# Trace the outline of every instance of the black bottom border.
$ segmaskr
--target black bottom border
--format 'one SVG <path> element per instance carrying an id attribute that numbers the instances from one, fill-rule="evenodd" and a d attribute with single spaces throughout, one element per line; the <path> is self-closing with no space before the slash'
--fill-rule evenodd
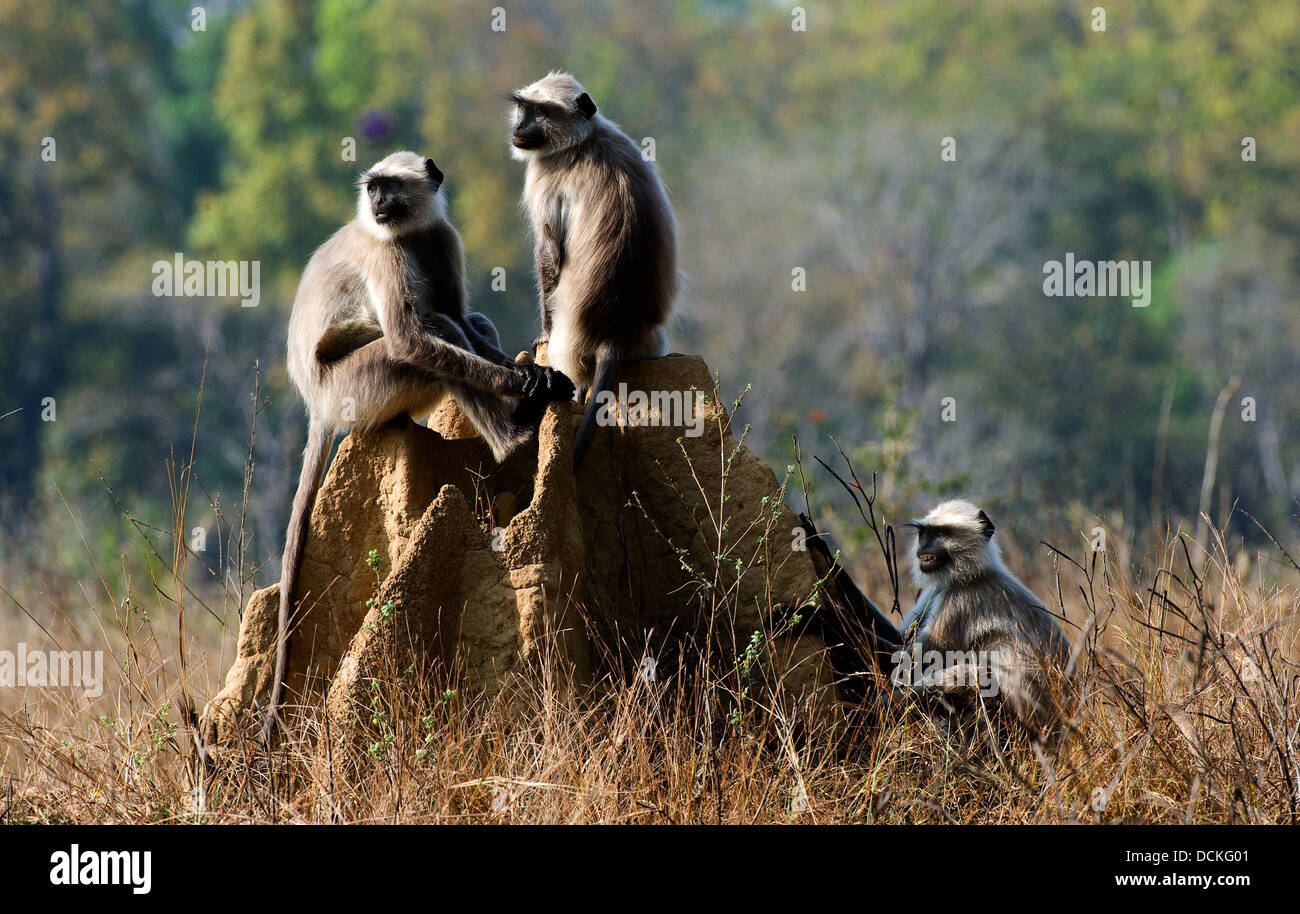
<path id="1" fill-rule="evenodd" d="M 1291 828 L 1261 826 L 873 826 L 701 827 L 633 826 L 9 826 L 0 828 L 0 853 L 10 897 L 158 899 L 212 902 L 244 899 L 340 902 L 344 898 L 424 897 L 447 900 L 480 890 L 495 908 L 513 895 L 536 904 L 538 891 L 567 892 L 577 888 L 588 899 L 701 903 L 714 896 L 724 904 L 771 902 L 773 891 L 814 902 L 829 891 L 919 905 L 998 901 L 1008 891 L 1027 898 L 1158 897 L 1163 893 L 1197 891 L 1223 901 L 1264 886 L 1277 890 L 1297 869 Z M 149 852 L 149 892 L 140 894 L 123 885 L 66 884 L 74 846 L 77 861 L 94 876 L 104 852 Z"/>

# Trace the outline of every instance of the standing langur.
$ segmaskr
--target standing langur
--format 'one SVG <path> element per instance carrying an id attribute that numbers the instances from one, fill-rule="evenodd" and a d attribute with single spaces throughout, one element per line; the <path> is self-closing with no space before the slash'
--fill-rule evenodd
<path id="1" fill-rule="evenodd" d="M 534 344 L 548 343 L 548 361 L 590 395 L 575 441 L 575 467 L 581 464 L 594 436 L 600 391 L 609 391 L 621 363 L 664 355 L 666 326 L 678 288 L 676 224 L 667 196 L 654 166 L 615 124 L 605 119 L 583 87 L 569 74 L 554 72 L 509 96 L 516 105 L 511 116 L 513 156 L 527 164 L 522 204 L 531 221 L 540 298 L 541 332 Z"/>
<path id="2" fill-rule="evenodd" d="M 986 514 L 968 501 L 954 500 L 942 503 L 913 525 L 918 533 L 913 574 L 921 593 L 902 625 L 903 650 L 897 654 L 893 683 L 935 699 L 945 711 L 961 710 L 976 693 L 988 697 L 997 696 L 1032 735 L 1039 736 L 1052 729 L 1060 715 L 1052 688 L 1061 684 L 1067 662 L 1067 642 L 1057 622 L 1038 599 L 1005 568 L 993 537 L 995 528 Z"/>
<path id="3" fill-rule="evenodd" d="M 280 709 L 288 663 L 290 610 L 310 517 L 334 435 L 349 428 L 368 430 L 404 414 L 427 415 L 450 392 L 500 461 L 528 437 L 547 400 L 571 400 L 575 387 L 553 369 L 511 361 L 501 349 L 495 327 L 483 315 L 467 313 L 462 245 L 458 234 L 445 218 L 445 198 L 439 191 L 444 177 L 433 161 L 409 152 L 396 152 L 361 176 L 356 216 L 313 254 L 301 278 L 289 320 L 287 358 L 290 377 L 308 409 L 308 438 L 283 552 L 275 672 L 264 734 L 269 738 Z"/>

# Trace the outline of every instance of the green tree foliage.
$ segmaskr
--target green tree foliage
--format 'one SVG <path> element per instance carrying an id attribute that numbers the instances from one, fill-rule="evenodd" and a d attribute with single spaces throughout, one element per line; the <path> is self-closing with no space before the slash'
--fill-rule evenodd
<path id="1" fill-rule="evenodd" d="M 0 283 L 0 331 L 8 342 L 0 368 L 1 414 L 10 414 L 0 422 L 0 485 L 10 505 L 24 503 L 43 464 L 72 457 L 67 448 L 42 449 L 42 441 L 76 425 L 78 390 L 115 383 L 101 328 L 129 298 L 147 294 L 148 285 L 138 273 L 128 289 L 110 279 L 121 266 L 137 257 L 139 248 L 180 232 L 188 215 L 185 196 L 203 183 L 204 168 L 181 172 L 175 154 L 207 104 L 204 91 L 178 73 L 162 16 L 181 7 L 140 2 L 104 4 L 0 2 L 0 156 L 4 171 L 0 186 L 0 254 L 5 282 Z M 186 89 L 192 93 L 188 106 L 156 106 L 155 101 Z M 116 376 L 118 400 L 130 398 L 131 373 Z M 84 473 L 86 448 L 73 445 L 77 473 Z M 99 343 L 88 360 L 77 357 L 84 341 Z M 42 421 L 50 416 L 45 398 L 54 398 L 54 422 Z"/>
<path id="2" fill-rule="evenodd" d="M 687 288 L 672 348 L 700 352 L 737 388 L 750 381 L 751 440 L 784 465 L 792 431 L 814 452 L 830 430 L 888 471 L 887 499 L 900 505 L 951 486 L 1032 519 L 1075 505 L 1134 530 L 1153 517 L 1187 518 L 1197 509 L 1210 405 L 1233 375 L 1257 406 L 1252 422 L 1234 402 L 1223 438 L 1222 494 L 1276 525 L 1290 515 L 1300 478 L 1300 399 L 1295 392 L 1300 344 L 1300 197 L 1293 192 L 1300 159 L 1300 7 L 1286 3 L 1167 0 L 1107 7 L 1106 31 L 1095 30 L 1090 6 L 969 0 L 806 4 L 803 32 L 790 9 L 752 0 L 626 3 L 559 0 L 504 6 L 466 0 L 261 0 L 211 8 L 206 31 L 192 31 L 190 3 L 0 2 L 0 322 L 10 343 L 0 374 L 0 431 L 0 476 L 10 503 L 48 497 L 55 481 L 79 504 L 94 498 L 93 459 L 127 504 L 165 504 L 159 468 L 170 446 L 187 444 L 200 374 L 208 363 L 198 460 L 208 494 L 240 490 L 256 362 L 263 381 L 251 517 L 266 558 L 278 542 L 302 434 L 281 361 L 284 324 L 301 264 L 352 211 L 355 174 L 393 148 L 419 148 L 445 169 L 451 216 L 466 241 L 472 299 L 502 325 L 508 349 L 532 339 L 535 307 L 528 238 L 517 205 L 522 169 L 507 156 L 505 92 L 557 67 L 578 73 L 607 115 L 653 145 L 681 222 Z M 152 297 L 151 263 L 180 251 L 190 258 L 259 261 L 262 303 Z M 1155 291 L 1145 310 L 1122 298 L 1047 298 L 1042 293 L 1042 265 L 1071 251 L 1080 259 L 1152 261 Z M 58 398 L 59 422 L 39 423 L 40 397 Z M 40 142 L 56 136 L 58 164 L 41 162 Z M 941 416 L 942 398 L 955 399 L 956 422 Z M 505 269 L 506 290 L 491 289 L 493 269 Z M 791 288 L 794 268 L 804 271 L 806 292 Z M 951 136 L 957 160 L 939 156 Z"/>

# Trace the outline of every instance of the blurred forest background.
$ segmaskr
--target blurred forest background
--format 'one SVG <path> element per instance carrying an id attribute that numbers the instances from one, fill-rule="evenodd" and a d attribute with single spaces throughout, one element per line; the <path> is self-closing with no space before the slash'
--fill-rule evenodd
<path id="1" fill-rule="evenodd" d="M 351 215 L 355 174 L 392 149 L 407 147 L 432 155 L 446 172 L 451 218 L 465 239 L 473 304 L 497 320 L 512 351 L 532 340 L 535 316 L 530 244 L 517 204 L 523 169 L 508 156 L 505 92 L 560 67 L 580 77 L 604 112 L 637 140 L 649 136 L 679 217 L 687 287 L 669 348 L 704 354 L 729 394 L 753 384 L 741 416 L 778 474 L 792 460 L 792 432 L 807 452 L 829 457 L 831 433 L 868 469 L 880 470 L 886 520 L 900 521 L 949 491 L 983 502 L 1013 541 L 1088 530 L 1099 520 L 1139 550 L 1152 530 L 1196 518 L 1212 409 L 1230 378 L 1242 379 L 1227 408 L 1211 506 L 1218 522 L 1238 503 L 1292 544 L 1300 476 L 1300 171 L 1300 5 L 1293 2 L 805 2 L 806 31 L 792 30 L 792 5 L 751 0 L 598 2 L 120 0 L 106 3 L 0 1 L 0 584 L 18 596 L 96 575 L 90 555 L 144 557 L 129 512 L 146 531 L 170 529 L 177 467 L 188 462 L 201 381 L 203 387 L 185 529 L 205 526 L 215 578 L 273 580 L 306 426 L 282 365 L 285 325 L 297 278 L 311 251 Z M 1151 260 L 1155 289 L 1145 310 L 1122 298 L 1045 298 L 1042 265 L 1069 252 L 1084 260 Z M 179 252 L 189 259 L 260 261 L 262 301 L 154 297 L 152 265 Z M 246 562 L 232 569 L 225 561 L 242 520 Z M 1247 543 L 1266 541 L 1239 515 L 1230 528 Z M 245 469 L 255 420 L 254 469 L 245 504 Z M 944 137 L 955 139 L 956 162 L 940 159 Z M 55 422 L 41 419 L 45 397 L 56 398 Z M 955 399 L 956 421 L 943 421 L 943 398 Z M 505 268 L 506 290 L 491 289 L 494 268 Z M 492 30 L 496 5 L 506 9 L 505 31 Z M 1106 31 L 1094 31 L 1094 6 L 1104 6 Z M 1243 161 L 1244 137 L 1254 138 L 1256 161 Z M 45 137 L 57 142 L 54 162 L 41 157 Z M 806 290 L 791 288 L 795 268 L 806 271 Z M 843 495 L 820 480 L 824 501 Z"/>

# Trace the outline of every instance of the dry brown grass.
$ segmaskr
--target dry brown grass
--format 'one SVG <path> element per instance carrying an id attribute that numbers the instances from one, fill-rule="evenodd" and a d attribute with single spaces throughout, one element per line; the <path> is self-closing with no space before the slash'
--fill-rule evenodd
<path id="1" fill-rule="evenodd" d="M 58 634 L 61 647 L 113 645 L 105 694 L 93 702 L 59 689 L 5 689 L 0 735 L 3 757 L 0 809 L 9 822 L 608 822 L 799 823 L 1290 822 L 1297 820 L 1296 585 L 1266 584 L 1217 544 L 1199 575 L 1187 569 L 1195 548 L 1176 536 L 1164 547 L 1160 571 L 1143 582 L 1097 558 L 1087 567 L 1061 561 L 1050 592 L 1082 630 L 1076 632 L 1078 698 L 1069 739 L 1057 747 L 986 740 L 976 751 L 960 751 L 918 710 L 898 704 L 821 710 L 781 695 L 781 683 L 747 675 L 743 661 L 688 665 L 688 671 L 650 685 L 634 675 L 608 676 L 587 694 L 567 692 L 552 668 L 521 678 L 493 699 L 446 691 L 447 676 L 436 671 L 392 671 L 369 697 L 377 737 L 357 789 L 344 787 L 311 761 L 319 714 L 298 731 L 300 742 L 280 747 L 271 759 L 250 745 L 246 761 L 201 778 L 177 703 L 208 694 L 227 661 L 214 646 L 228 636 L 212 625 L 189 631 L 185 681 L 178 674 L 175 615 L 164 626 L 116 600 L 102 630 L 88 638 L 68 623 Z M 760 656 L 775 646 L 762 639 Z"/>
<path id="2" fill-rule="evenodd" d="M 293 737 L 270 754 L 250 743 L 212 772 L 200 765 L 186 725 L 228 668 L 248 580 L 242 571 L 205 587 L 186 586 L 190 555 L 181 545 L 154 559 L 147 574 L 95 566 L 93 584 L 82 588 L 0 562 L 9 611 L 0 622 L 0 649 L 106 650 L 104 695 L 93 700 L 59 688 L 0 688 L 0 822 L 66 822 L 893 823 L 1280 823 L 1300 820 L 1296 608 L 1300 599 L 1300 570 L 1279 544 L 1252 557 L 1213 536 L 1207 552 L 1174 531 L 1137 571 L 1129 558 L 1093 551 L 1084 561 L 1057 550 L 1030 583 L 1069 624 L 1076 668 L 1068 738 L 1050 747 L 984 733 L 970 749 L 957 748 L 919 709 L 894 700 L 831 707 L 787 693 L 780 680 L 762 673 L 781 641 L 761 632 L 752 644 L 662 658 L 670 674 L 651 684 L 634 674 L 636 659 L 605 651 L 607 673 L 589 690 L 566 690 L 560 664 L 547 661 L 491 698 L 456 690 L 454 670 L 391 670 L 361 697 L 374 731 L 354 781 L 317 759 L 323 716 L 309 710 Z M 243 569 L 240 523 L 220 517 L 235 569 Z M 169 473 L 177 504 L 184 504 L 189 465 Z M 184 542 L 135 522 L 144 542 Z M 735 610 L 714 599 L 706 611 L 725 615 Z M 172 531 L 189 529 L 179 509 L 171 519 Z"/>

